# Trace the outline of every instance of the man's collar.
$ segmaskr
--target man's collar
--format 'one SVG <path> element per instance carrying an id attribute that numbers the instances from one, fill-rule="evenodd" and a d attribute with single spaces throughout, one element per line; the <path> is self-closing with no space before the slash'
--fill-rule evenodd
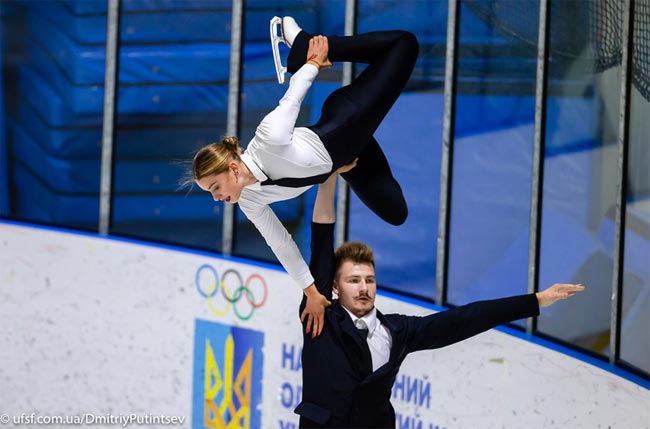
<path id="1" fill-rule="evenodd" d="M 378 322 L 377 315 L 377 309 L 373 306 L 372 310 L 360 318 L 356 316 L 351 312 L 345 306 L 341 305 L 341 306 L 349 315 L 354 323 L 358 319 L 363 320 L 366 324 L 368 326 L 369 334 L 372 334 L 377 326 Z"/>

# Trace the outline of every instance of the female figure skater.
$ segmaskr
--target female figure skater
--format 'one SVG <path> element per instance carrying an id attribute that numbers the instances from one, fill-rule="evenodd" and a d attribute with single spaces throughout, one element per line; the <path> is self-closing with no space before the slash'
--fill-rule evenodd
<path id="1" fill-rule="evenodd" d="M 293 74 L 287 91 L 277 107 L 263 119 L 244 153 L 240 149 L 237 138 L 229 137 L 200 149 L 194 157 L 192 169 L 193 178 L 200 188 L 211 193 L 215 201 L 238 202 L 243 212 L 253 222 L 290 276 L 302 287 L 308 298 L 305 310 L 301 315 L 302 320 L 307 317 L 307 332 L 317 337 L 322 330 L 324 309 L 330 302 L 317 291 L 311 273 L 294 241 L 269 206 L 273 202 L 290 199 L 302 194 L 312 185 L 324 182 L 333 172 L 338 171 L 356 194 L 371 210 L 390 224 L 401 225 L 407 217 L 407 207 L 400 186 L 394 178 L 387 161 L 373 134 L 406 85 L 418 56 L 418 44 L 414 35 L 404 31 L 383 31 L 344 37 L 312 36 L 302 30 L 290 16 L 282 19 L 282 41 L 290 47 L 287 70 Z M 331 61 L 349 61 L 368 64 L 366 68 L 351 84 L 336 90 L 325 100 L 319 121 L 310 127 L 295 127 L 301 103 L 320 69 L 331 66 Z"/>

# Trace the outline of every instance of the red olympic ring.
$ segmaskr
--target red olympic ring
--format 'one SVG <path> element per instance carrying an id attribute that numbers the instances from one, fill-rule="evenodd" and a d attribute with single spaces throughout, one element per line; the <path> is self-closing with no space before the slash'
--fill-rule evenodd
<path id="1" fill-rule="evenodd" d="M 246 298 L 247 300 L 253 308 L 258 308 L 264 305 L 267 299 L 268 295 L 268 288 L 266 282 L 263 277 L 259 274 L 254 274 L 250 275 L 246 281 L 245 285 L 250 291 L 250 286 L 251 280 L 257 278 L 262 282 L 264 293 L 263 297 L 259 303 L 254 303 L 251 298 L 251 293 L 245 293 Z"/>

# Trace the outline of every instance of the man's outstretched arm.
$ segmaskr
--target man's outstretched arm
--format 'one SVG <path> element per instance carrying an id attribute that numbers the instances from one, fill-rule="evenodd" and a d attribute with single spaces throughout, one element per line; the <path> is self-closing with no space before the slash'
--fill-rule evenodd
<path id="1" fill-rule="evenodd" d="M 551 305 L 558 300 L 565 299 L 574 295 L 579 292 L 584 290 L 584 286 L 580 284 L 577 285 L 573 284 L 567 284 L 557 283 L 543 291 L 535 293 L 540 307 L 546 307 Z"/>
<path id="2" fill-rule="evenodd" d="M 539 315 L 539 308 L 551 305 L 558 300 L 567 298 L 583 290 L 585 286 L 569 284 L 556 284 L 539 293 L 484 301 L 479 301 L 449 310 L 444 311 L 424 317 L 409 316 L 404 320 L 409 326 L 409 336 L 407 348 L 407 352 L 443 347 L 466 339 L 502 324 L 523 318 Z"/>

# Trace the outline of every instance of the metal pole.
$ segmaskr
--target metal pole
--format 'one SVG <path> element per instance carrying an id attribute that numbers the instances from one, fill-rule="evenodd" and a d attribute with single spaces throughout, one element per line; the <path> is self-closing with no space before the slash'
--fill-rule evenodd
<path id="1" fill-rule="evenodd" d="M 117 102 L 116 89 L 117 75 L 119 63 L 118 51 L 119 47 L 119 38 L 120 0 L 108 0 L 107 31 L 104 91 L 103 122 L 102 129 L 102 148 L 100 178 L 99 211 L 99 235 L 108 235 L 109 231 L 111 215 L 111 204 L 113 165 L 114 128 Z"/>
<path id="2" fill-rule="evenodd" d="M 448 256 L 448 235 L 451 199 L 454 130 L 457 62 L 456 53 L 458 45 L 459 5 L 459 0 L 448 0 L 448 7 L 445 78 L 444 89 L 444 107 L 441 164 L 439 207 L 439 217 L 437 247 L 435 301 L 439 304 L 443 304 L 446 299 Z"/>
<path id="3" fill-rule="evenodd" d="M 337 182 L 338 188 L 336 210 L 336 226 L 335 246 L 338 247 L 346 241 L 348 230 L 349 187 L 345 181 L 339 178 Z M 358 0 L 346 0 L 345 9 L 345 13 L 344 36 L 354 35 L 356 32 L 356 25 L 358 5 Z M 346 62 L 343 66 L 342 86 L 350 84 L 353 80 L 355 71 L 354 64 L 350 62 Z"/>
<path id="4" fill-rule="evenodd" d="M 546 115 L 547 74 L 549 14 L 548 12 L 549 0 L 540 0 L 539 12 L 536 80 L 535 101 L 535 114 L 532 181 L 530 215 L 529 244 L 528 271 L 528 293 L 535 293 L 538 289 L 538 279 L 541 227 L 543 179 Z M 536 327 L 536 319 L 529 317 L 526 321 L 526 330 L 530 335 Z"/>
<path id="5" fill-rule="evenodd" d="M 233 0 L 231 26 L 230 67 L 227 118 L 227 130 L 226 132 L 228 136 L 236 136 L 239 132 L 239 120 L 241 104 L 240 101 L 241 86 L 242 54 L 244 19 L 245 0 Z M 233 204 L 222 203 L 223 207 L 222 244 L 222 254 L 231 256 L 233 247 L 234 228 L 235 218 L 235 209 Z"/>
<path id="6" fill-rule="evenodd" d="M 0 67 L 0 217 L 9 216 L 9 182 L 10 176 L 8 168 L 8 145 L 5 136 L 5 128 L 4 85 L 3 67 Z M 4 64 L 3 61 L 4 47 L 3 32 L 0 30 L 0 64 Z M 0 3 L 0 18 L 5 17 L 2 3 Z"/>
<path id="7" fill-rule="evenodd" d="M 620 354 L 620 325 L 624 264 L 625 228 L 627 160 L 627 150 L 629 142 L 629 127 L 630 113 L 633 47 L 634 18 L 634 0 L 626 0 L 623 19 L 621 73 L 622 77 L 619 108 L 620 108 L 618 142 L 618 172 L 616 194 L 615 239 L 613 257 L 613 270 L 611 304 L 610 337 L 610 363 L 615 364 Z"/>

